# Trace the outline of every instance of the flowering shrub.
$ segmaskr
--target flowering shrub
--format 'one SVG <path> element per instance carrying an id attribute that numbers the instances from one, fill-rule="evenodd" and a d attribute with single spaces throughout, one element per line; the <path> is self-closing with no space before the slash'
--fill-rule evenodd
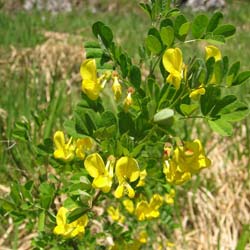
<path id="1" fill-rule="evenodd" d="M 210 19 L 205 15 L 197 15 L 193 21 L 188 21 L 179 9 L 171 7 L 170 1 L 151 1 L 147 3 L 140 3 L 141 8 L 148 14 L 153 26 L 148 30 L 145 40 L 139 49 L 140 58 L 137 62 L 126 53 L 115 41 L 111 29 L 102 22 L 96 22 L 91 29 L 98 40 L 85 43 L 86 57 L 79 70 L 82 78 L 82 98 L 75 108 L 72 119 L 66 121 L 61 131 L 55 131 L 53 141 L 48 138 L 36 153 L 52 166 L 44 180 L 41 178 L 38 200 L 34 200 L 30 195 L 33 183 L 17 186 L 23 192 L 22 211 L 27 218 L 29 209 L 36 209 L 39 235 L 34 242 L 35 249 L 125 249 L 151 249 L 156 246 L 160 249 L 168 249 L 174 245 L 167 241 L 176 226 L 173 218 L 176 186 L 184 184 L 203 169 L 211 166 L 211 161 L 207 156 L 201 140 L 193 137 L 189 130 L 184 136 L 180 128 L 185 125 L 187 119 L 199 119 L 200 123 L 208 124 L 211 129 L 224 137 L 233 134 L 232 123 L 242 120 L 248 113 L 248 107 L 234 95 L 225 95 L 223 90 L 241 84 L 250 77 L 250 71 L 239 72 L 240 68 L 238 61 L 230 66 L 228 57 L 224 57 L 217 46 L 223 43 L 236 32 L 232 25 L 220 24 L 223 15 L 217 11 Z M 203 57 L 199 59 L 193 50 L 186 57 L 182 51 L 183 44 L 205 41 Z M 14 217 L 18 212 L 13 196 L 14 189 L 9 200 L 4 201 L 4 210 Z M 163 241 L 157 236 L 159 228 L 165 237 Z"/>

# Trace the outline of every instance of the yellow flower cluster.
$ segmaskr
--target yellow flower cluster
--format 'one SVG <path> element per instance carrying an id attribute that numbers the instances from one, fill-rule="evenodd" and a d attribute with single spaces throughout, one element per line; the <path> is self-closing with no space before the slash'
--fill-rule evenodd
<path id="1" fill-rule="evenodd" d="M 54 158 L 62 160 L 66 162 L 73 160 L 75 156 L 79 158 L 80 159 L 84 159 L 87 152 L 91 151 L 94 146 L 94 142 L 91 138 L 87 137 L 81 139 L 73 140 L 71 137 L 67 143 L 65 141 L 65 137 L 63 132 L 61 131 L 56 131 L 53 138 L 54 143 L 55 147 L 54 154 Z"/>
<path id="2" fill-rule="evenodd" d="M 119 223 L 123 223 L 125 219 L 125 218 L 120 212 L 119 208 L 115 208 L 112 206 L 110 206 L 107 210 L 109 216 L 110 216 L 113 221 L 117 221 Z"/>
<path id="3" fill-rule="evenodd" d="M 87 59 L 81 64 L 80 73 L 80 74 L 82 78 L 82 91 L 87 95 L 89 99 L 93 100 L 97 100 L 102 90 L 105 86 L 106 82 L 111 79 L 112 79 L 113 83 L 111 89 L 114 95 L 114 97 L 115 101 L 119 101 L 121 99 L 122 93 L 122 86 L 120 82 L 118 74 L 116 71 L 112 72 L 108 71 L 103 74 L 98 78 L 97 76 L 97 72 L 96 63 L 95 59 Z M 127 96 L 126 96 L 123 101 L 124 109 L 127 113 L 129 107 L 131 106 L 133 102 L 132 95 L 134 93 L 134 89 L 130 87 L 127 91 Z"/>
<path id="4" fill-rule="evenodd" d="M 106 193 L 110 191 L 112 184 L 112 180 L 114 173 L 114 166 L 115 168 L 115 174 L 117 178 L 118 182 L 118 186 L 116 189 L 114 194 L 116 198 L 120 198 L 127 194 L 131 198 L 135 197 L 135 192 L 130 183 L 137 181 L 139 179 L 137 186 L 141 186 L 145 184 L 144 183 L 146 175 L 146 171 L 140 171 L 138 163 L 136 159 L 126 156 L 122 157 L 115 162 L 115 158 L 111 156 L 108 160 L 106 166 L 105 165 L 103 159 L 98 153 L 94 153 L 87 156 L 85 160 L 84 165 L 86 169 L 90 176 L 94 178 L 92 184 L 93 188 L 100 189 Z"/>
<path id="5" fill-rule="evenodd" d="M 123 201 L 123 204 L 126 210 L 131 214 L 135 214 L 135 215 L 139 221 L 149 220 L 155 218 L 159 217 L 160 214 L 159 209 L 162 206 L 163 202 L 163 197 L 158 194 L 154 194 L 152 198 L 151 198 L 149 202 L 146 200 L 144 199 L 140 200 L 134 207 L 134 204 L 132 200 L 127 199 Z"/>
<path id="6" fill-rule="evenodd" d="M 166 80 L 167 83 L 172 84 L 177 90 L 181 87 L 180 86 L 182 79 L 186 79 L 187 68 L 185 64 L 183 62 L 182 51 L 178 48 L 169 48 L 164 52 L 162 60 L 164 68 L 169 74 Z M 205 49 L 206 54 L 205 56 L 206 60 L 207 60 L 212 57 L 217 61 L 221 60 L 222 58 L 220 50 L 216 47 L 211 45 L 210 46 L 206 46 Z M 205 89 L 203 84 L 202 84 L 197 88 L 190 91 L 189 97 L 194 100 L 198 99 L 200 95 L 204 95 L 205 93 Z M 208 82 L 212 84 L 216 83 L 215 74 L 213 73 L 211 80 Z"/>
<path id="7" fill-rule="evenodd" d="M 193 174 L 198 173 L 201 169 L 211 166 L 211 161 L 206 156 L 203 148 L 201 143 L 198 139 L 191 142 L 184 142 L 183 146 L 177 146 L 172 155 L 166 155 L 163 166 L 163 171 L 166 177 L 166 180 L 170 183 L 177 184 L 182 184 L 191 178 Z"/>
<path id="8" fill-rule="evenodd" d="M 85 232 L 85 228 L 88 223 L 88 219 L 87 215 L 84 215 L 79 218 L 71 223 L 67 223 L 67 213 L 70 211 L 64 207 L 60 207 L 56 216 L 56 219 L 57 225 L 54 229 L 54 233 L 58 235 L 60 235 L 66 238 L 72 238 L 74 237 L 83 235 Z"/>

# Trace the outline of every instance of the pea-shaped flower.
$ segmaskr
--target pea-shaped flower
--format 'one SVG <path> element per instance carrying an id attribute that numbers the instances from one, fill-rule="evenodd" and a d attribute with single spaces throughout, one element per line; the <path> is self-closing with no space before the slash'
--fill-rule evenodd
<path id="1" fill-rule="evenodd" d="M 155 218 L 159 217 L 160 214 L 159 209 L 162 205 L 163 201 L 163 198 L 158 194 L 154 194 L 149 203 L 147 201 L 143 200 L 138 203 L 135 210 L 135 214 L 137 217 L 139 221 L 143 221 L 143 220 Z"/>
<path id="2" fill-rule="evenodd" d="M 83 235 L 85 232 L 85 228 L 88 223 L 88 218 L 86 214 L 82 216 L 76 220 L 70 223 L 67 223 L 67 213 L 70 211 L 64 207 L 61 207 L 58 211 L 56 218 L 57 226 L 55 227 L 53 232 L 58 235 L 62 235 L 64 237 L 68 238 L 72 238 L 78 235 Z"/>
<path id="3" fill-rule="evenodd" d="M 166 50 L 163 56 L 163 65 L 167 72 L 169 72 L 169 74 L 166 80 L 167 82 L 168 83 L 173 84 L 176 89 L 179 89 L 181 81 L 181 80 L 183 77 L 183 62 L 182 53 L 180 49 L 178 48 L 171 48 Z"/>
<path id="4" fill-rule="evenodd" d="M 101 89 L 102 89 L 101 85 L 101 81 L 100 77 L 98 80 L 97 76 L 96 63 L 94 59 L 86 59 L 82 64 L 80 69 L 80 73 L 83 80 L 82 81 L 82 91 L 92 100 L 96 100 L 99 96 Z"/>
<path id="5" fill-rule="evenodd" d="M 75 151 L 76 155 L 78 158 L 83 160 L 85 158 L 86 152 L 91 150 L 93 148 L 94 144 L 93 140 L 89 137 L 85 137 L 87 138 L 77 139 L 76 144 L 76 149 Z"/>
<path id="6" fill-rule="evenodd" d="M 206 60 L 207 60 L 212 57 L 216 60 L 214 61 L 218 61 L 222 59 L 222 56 L 220 51 L 216 46 L 210 45 L 205 47 L 206 56 Z"/>
<path id="7" fill-rule="evenodd" d="M 105 193 L 109 192 L 111 188 L 112 184 L 113 173 L 114 161 L 113 157 L 109 157 L 111 158 L 107 161 L 106 167 L 103 160 L 101 156 L 97 153 L 93 153 L 93 154 L 87 156 L 84 163 L 86 169 L 90 176 L 94 178 L 92 184 L 93 188 L 100 189 Z"/>
<path id="8" fill-rule="evenodd" d="M 72 160 L 74 158 L 74 154 L 75 146 L 72 142 L 72 137 L 66 144 L 64 134 L 62 131 L 56 131 L 53 138 L 54 143 L 56 148 L 54 152 L 54 156 L 56 159 L 60 159 L 67 162 Z"/>
<path id="9" fill-rule="evenodd" d="M 170 183 L 176 184 L 178 185 L 183 183 L 190 179 L 192 175 L 198 173 L 201 169 L 211 166 L 211 161 L 206 156 L 203 148 L 200 141 L 198 139 L 191 142 L 184 142 L 184 146 L 178 146 L 174 151 L 172 158 L 164 161 L 163 167 L 163 171 L 166 177 L 166 180 Z"/>
<path id="10" fill-rule="evenodd" d="M 125 156 L 126 157 L 122 157 L 117 161 L 115 171 L 116 176 L 118 180 L 119 184 L 114 194 L 116 198 L 120 198 L 125 194 L 126 194 L 130 197 L 128 198 L 132 198 L 136 195 L 134 190 L 129 183 L 135 181 L 139 178 L 140 174 L 138 163 L 136 159 Z"/>
<path id="11" fill-rule="evenodd" d="M 115 99 L 117 102 L 120 98 L 122 94 L 122 88 L 120 82 L 119 84 L 118 76 L 114 76 L 113 84 L 112 86 L 112 90 L 114 94 Z"/>

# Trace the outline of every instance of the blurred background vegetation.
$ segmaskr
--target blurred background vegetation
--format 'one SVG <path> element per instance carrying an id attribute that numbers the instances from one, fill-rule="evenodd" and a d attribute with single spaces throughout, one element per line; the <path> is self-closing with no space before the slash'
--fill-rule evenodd
<path id="1" fill-rule="evenodd" d="M 25 1 L 8 1 L 0 0 L 0 145 L 0 196 L 4 197 L 8 193 L 10 182 L 31 178 L 37 181 L 46 171 L 46 167 L 36 157 L 36 153 L 32 146 L 20 140 L 20 134 L 27 133 L 25 128 L 28 127 L 30 132 L 24 136 L 33 143 L 38 144 L 46 138 L 50 137 L 55 129 L 61 127 L 66 118 L 71 115 L 73 107 L 80 95 L 80 85 L 79 68 L 84 56 L 83 42 L 93 39 L 91 25 L 99 19 L 109 25 L 114 32 L 116 41 L 124 47 L 133 58 L 137 59 L 138 47 L 146 37 L 145 30 L 151 25 L 144 12 L 140 9 L 136 0 L 97 1 L 82 1 L 72 0 L 71 8 L 64 11 L 51 11 L 41 10 L 37 7 L 29 10 L 23 8 Z M 202 195 L 207 192 L 215 196 L 219 194 L 224 181 L 236 181 L 228 186 L 233 194 L 237 184 L 243 182 L 242 193 L 237 193 L 239 199 L 244 196 L 248 201 L 250 197 L 249 187 L 250 123 L 249 117 L 243 124 L 235 125 L 235 135 L 231 138 L 225 138 L 220 141 L 207 130 L 198 128 L 194 131 L 205 138 L 210 149 L 219 147 L 212 156 L 217 167 L 209 170 L 214 174 L 204 173 L 204 179 L 197 179 L 189 185 L 192 192 L 192 197 L 181 197 L 177 210 L 183 215 L 177 214 L 177 220 L 184 215 L 188 217 L 186 224 L 182 224 L 181 236 L 177 234 L 173 239 L 181 238 L 185 243 L 197 235 L 188 235 L 194 231 L 199 234 L 200 225 L 190 219 L 190 207 L 183 212 L 181 206 L 185 206 L 187 199 L 191 199 L 190 204 L 197 209 L 197 217 L 203 208 L 196 205 L 201 203 Z M 225 46 L 220 46 L 223 54 L 229 56 L 231 62 L 241 60 L 242 70 L 249 70 L 249 60 L 250 56 L 249 43 L 250 24 L 249 20 L 250 14 L 249 1 L 228 0 L 225 7 L 222 11 L 227 22 L 237 26 L 237 34 L 229 40 Z M 250 217 L 248 216 L 235 224 L 237 228 L 236 237 L 233 232 L 228 232 L 228 239 L 217 238 L 224 233 L 221 223 L 214 221 L 219 231 L 215 236 L 217 248 L 211 243 L 210 247 L 198 248 L 198 244 L 206 244 L 201 240 L 191 249 L 234 249 L 222 242 L 232 240 L 238 244 L 238 250 L 246 249 L 250 234 Z M 0 244 L 10 245 L 12 249 L 21 249 L 23 243 L 17 231 L 12 230 L 6 235 L 7 224 L 0 224 L 0 235 L 6 236 L 0 237 Z M 245 101 L 250 105 L 250 84 L 249 80 L 242 86 L 234 90 L 246 97 Z M 246 201 L 246 205 L 235 210 L 230 208 L 235 213 L 243 211 L 249 214 L 250 206 Z M 202 44 L 197 44 L 191 48 L 202 51 Z M 193 14 L 190 9 L 182 9 L 191 18 Z M 214 206 L 220 206 L 220 200 L 213 200 Z M 222 193 L 220 199 L 227 197 L 229 200 L 233 198 Z M 205 187 L 207 191 L 197 189 L 199 185 Z M 236 176 L 229 173 L 240 170 Z M 183 53 L 188 55 L 190 46 Z M 203 218 L 203 225 L 207 225 Z M 222 167 L 223 171 L 217 169 Z"/>

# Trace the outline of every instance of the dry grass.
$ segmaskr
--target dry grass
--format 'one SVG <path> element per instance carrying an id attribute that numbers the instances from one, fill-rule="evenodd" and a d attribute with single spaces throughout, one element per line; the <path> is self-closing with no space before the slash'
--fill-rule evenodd
<path id="1" fill-rule="evenodd" d="M 229 143 L 222 146 L 218 147 L 212 152 L 210 156 L 213 162 L 212 168 L 205 170 L 201 175 L 205 182 L 213 183 L 214 187 L 214 191 L 210 191 L 201 185 L 196 193 L 188 192 L 186 199 L 188 203 L 184 201 L 182 205 L 187 204 L 183 208 L 182 230 L 177 230 L 175 234 L 176 236 L 176 249 L 186 249 L 209 250 L 219 249 L 222 250 L 235 250 L 244 224 L 250 224 L 250 191 L 247 187 L 248 175 L 248 170 L 246 166 L 247 159 L 244 159 L 240 162 L 229 162 L 227 154 Z M 246 249 L 250 249 L 250 244 Z"/>

